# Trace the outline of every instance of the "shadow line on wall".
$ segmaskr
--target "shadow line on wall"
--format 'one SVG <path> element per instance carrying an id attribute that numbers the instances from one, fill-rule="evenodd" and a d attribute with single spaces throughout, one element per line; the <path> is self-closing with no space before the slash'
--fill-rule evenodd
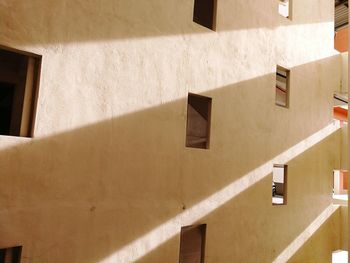
<path id="1" fill-rule="evenodd" d="M 158 233 L 161 243 L 176 235 L 180 229 L 174 229 L 182 223 L 199 220 L 266 177 L 272 168 L 271 162 L 278 157 L 280 162 L 288 162 L 288 154 L 294 157 L 317 143 L 318 135 L 329 136 L 335 127 L 332 123 L 321 134 L 317 133 L 325 124 L 323 119 L 318 118 L 311 129 L 294 131 L 289 142 L 277 135 L 288 129 L 288 120 L 283 120 L 280 116 L 292 116 L 303 110 L 291 107 L 288 113 L 274 105 L 274 73 L 257 78 L 209 91 L 204 94 L 213 98 L 212 132 L 211 147 L 209 151 L 185 148 L 186 99 L 182 99 L 142 111 L 129 114 L 79 129 L 44 138 L 36 138 L 25 144 L 10 147 L 0 152 L 0 160 L 2 185 L 0 193 L 0 237 L 0 245 L 8 245 L 1 242 L 24 242 L 23 253 L 27 258 L 44 260 L 65 253 L 67 257 L 76 258 L 82 262 L 94 262 L 102 260 L 116 251 L 121 258 L 126 255 L 122 248 L 130 248 L 132 260 L 140 259 L 156 247 L 151 238 Z M 54 229 L 50 241 L 46 241 L 48 229 Z M 255 116 L 244 114 L 248 105 Z M 219 177 L 215 166 L 225 167 Z M 301 70 L 312 65 L 307 63 L 293 70 Z M 218 113 L 226 111 L 230 112 L 235 109 L 230 115 L 222 116 Z M 247 147 L 232 147 L 240 141 Z M 270 115 L 276 115 L 273 121 L 266 121 Z M 164 233 L 155 232 L 165 225 Z M 266 147 L 267 142 L 274 143 L 274 147 Z M 267 94 L 269 100 L 258 100 Z M 250 98 L 252 88 L 256 97 Z M 253 135 L 258 130 L 261 137 Z M 183 205 L 190 207 L 183 212 Z M 233 156 L 241 155 L 238 161 Z M 29 232 L 32 240 L 26 239 Z M 252 171 L 250 167 L 259 167 Z M 83 246 L 87 251 L 80 251 Z M 212 159 L 209 163 L 202 161 Z M 32 239 L 38 240 L 34 245 Z M 220 128 L 223 122 L 225 129 Z M 235 102 L 234 108 L 231 101 Z"/>
<path id="2" fill-rule="evenodd" d="M 170 0 L 166 1 L 158 0 L 147 1 L 125 0 L 114 1 L 110 0 L 90 1 L 56 1 L 34 0 L 29 3 L 21 1 L 10 1 L 0 3 L 1 28 L 6 29 L 2 34 L 2 41 L 19 45 L 32 44 L 55 44 L 71 42 L 92 41 L 114 39 L 126 39 L 151 37 L 171 35 L 198 34 L 214 34 L 216 33 L 193 22 L 193 0 Z M 293 21 L 278 15 L 278 1 L 266 1 L 258 6 L 254 0 L 250 3 L 233 1 L 218 1 L 217 30 L 218 32 L 259 28 L 266 28 L 271 29 L 281 26 L 304 24 L 333 23 L 333 17 L 326 13 L 315 11 L 323 9 L 331 10 L 335 7 L 330 1 L 316 2 L 309 2 L 293 6 Z M 306 14 L 305 10 L 315 10 Z M 320 8 L 320 4 L 325 5 Z M 228 15 L 226 10 L 230 10 Z"/>

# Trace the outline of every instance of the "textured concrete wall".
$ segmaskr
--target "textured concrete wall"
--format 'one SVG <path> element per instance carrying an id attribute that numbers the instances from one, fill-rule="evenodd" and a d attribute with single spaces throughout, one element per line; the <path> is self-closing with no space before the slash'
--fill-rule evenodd
<path id="1" fill-rule="evenodd" d="M 340 162 L 340 133 L 336 132 L 291 160 L 294 151 L 285 153 L 290 148 L 327 126 L 332 120 L 332 95 L 341 80 L 340 58 L 333 51 L 333 1 L 293 0 L 293 22 L 279 15 L 277 1 L 218 1 L 217 32 L 211 31 L 192 22 L 193 1 L 189 0 L 50 1 L 44 0 L 0 0 L 0 43 L 43 55 L 42 72 L 34 139 L 0 136 L 0 247 L 23 244 L 23 262 L 178 262 L 180 226 L 195 223 L 207 223 L 206 262 L 272 262 L 331 203 L 332 171 Z M 186 104 L 188 91 L 213 97 L 210 150 L 185 148 Z M 271 180 L 272 158 L 285 152 L 279 160 L 288 160 L 288 204 L 284 206 L 271 206 Z M 275 106 L 275 71 L 278 64 L 291 70 L 290 109 Z M 339 245 L 339 238 L 333 236 L 337 228 L 332 224 L 318 237 L 319 249 L 330 255 L 331 249 Z M 307 148 L 307 142 L 299 146 Z"/>

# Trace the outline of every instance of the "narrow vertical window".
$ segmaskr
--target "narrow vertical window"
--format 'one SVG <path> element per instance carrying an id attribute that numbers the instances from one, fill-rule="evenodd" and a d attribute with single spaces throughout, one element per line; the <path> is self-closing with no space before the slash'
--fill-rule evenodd
<path id="1" fill-rule="evenodd" d="M 17 246 L 17 247 L 5 248 L 0 249 L 0 263 L 20 263 L 21 259 L 22 246 Z"/>
<path id="2" fill-rule="evenodd" d="M 199 24 L 212 30 L 215 30 L 216 22 L 215 23 L 216 17 L 216 1 L 218 0 L 195 0 L 194 3 L 194 8 L 193 21 Z"/>
<path id="3" fill-rule="evenodd" d="M 276 164 L 273 166 L 272 179 L 272 204 L 275 205 L 282 205 L 286 204 L 287 199 L 287 165 Z"/>
<path id="4" fill-rule="evenodd" d="M 188 94 L 187 116 L 186 139 L 186 146 L 189 147 L 207 149 L 209 148 L 210 120 L 212 99 L 211 98 L 198 95 L 194 94 Z"/>
<path id="5" fill-rule="evenodd" d="M 334 170 L 333 173 L 333 198 L 336 199 L 343 200 L 347 200 L 348 198 L 348 171 L 346 170 Z"/>
<path id="6" fill-rule="evenodd" d="M 347 94 L 337 93 L 335 93 L 333 103 L 334 101 L 333 112 L 333 118 L 338 120 L 340 121 L 342 125 L 348 122 L 348 103 Z"/>
<path id="7" fill-rule="evenodd" d="M 290 6 L 291 2 L 290 0 L 279 0 L 278 9 L 279 14 L 284 17 L 287 18 L 291 18 L 290 10 Z"/>
<path id="8" fill-rule="evenodd" d="M 288 108 L 289 106 L 289 77 L 290 73 L 289 70 L 279 66 L 277 66 L 276 75 L 276 94 L 275 101 L 276 105 Z"/>
<path id="9" fill-rule="evenodd" d="M 0 135 L 31 137 L 33 132 L 34 118 L 36 105 L 36 100 L 39 81 L 39 75 L 41 60 L 41 56 L 0 46 Z"/>
<path id="10" fill-rule="evenodd" d="M 186 226 L 181 228 L 180 241 L 180 256 L 179 263 L 204 263 L 205 241 L 206 227 L 206 223 L 201 225 L 193 226 Z"/>

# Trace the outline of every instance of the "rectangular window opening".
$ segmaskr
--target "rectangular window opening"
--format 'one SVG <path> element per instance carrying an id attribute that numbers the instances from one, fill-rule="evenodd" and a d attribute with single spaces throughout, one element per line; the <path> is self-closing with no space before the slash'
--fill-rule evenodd
<path id="1" fill-rule="evenodd" d="M 16 247 L 4 248 L 0 248 L 0 263 L 20 263 L 21 259 L 22 246 L 18 246 Z"/>
<path id="2" fill-rule="evenodd" d="M 344 250 L 337 250 L 332 252 L 332 263 L 347 263 L 348 261 L 348 251 Z"/>
<path id="3" fill-rule="evenodd" d="M 189 93 L 188 95 L 187 114 L 186 140 L 186 146 L 188 147 L 205 149 L 209 149 L 210 126 L 211 108 L 212 99 L 208 97 L 198 95 Z"/>
<path id="4" fill-rule="evenodd" d="M 180 250 L 179 263 L 191 263 L 195 262 L 200 263 L 204 263 L 206 227 L 206 224 L 202 224 L 200 225 L 190 226 L 186 226 L 181 228 L 180 239 Z"/>
<path id="5" fill-rule="evenodd" d="M 41 61 L 41 56 L 0 46 L 0 135 L 31 137 L 33 134 L 33 129 L 35 116 L 35 112 Z"/>
<path id="6" fill-rule="evenodd" d="M 289 79 L 290 71 L 282 67 L 278 66 L 277 65 L 276 76 L 276 91 L 275 104 L 279 106 L 288 108 L 289 106 Z"/>
<path id="7" fill-rule="evenodd" d="M 334 170 L 333 173 L 333 199 L 347 201 L 348 199 L 348 170 Z"/>
<path id="8" fill-rule="evenodd" d="M 334 104 L 333 109 L 333 118 L 340 121 L 342 125 L 346 124 L 348 121 L 348 96 L 345 92 L 341 93 L 338 92 L 333 95 L 333 100 Z"/>
<path id="9" fill-rule="evenodd" d="M 349 11 L 348 2 L 347 0 L 335 0 L 334 3 L 334 47 L 337 51 L 342 52 L 347 52 L 348 50 L 348 32 L 349 22 L 348 15 Z"/>
<path id="10" fill-rule="evenodd" d="M 193 21 L 205 27 L 215 31 L 216 23 L 216 8 L 217 0 L 195 0 L 194 2 L 194 6 Z"/>
<path id="11" fill-rule="evenodd" d="M 278 9 L 279 14 L 284 17 L 290 19 L 291 17 L 290 11 L 290 7 L 291 1 L 289 0 L 279 0 Z"/>
<path id="12" fill-rule="evenodd" d="M 275 205 L 285 205 L 287 200 L 287 165 L 280 164 L 276 164 L 273 166 L 272 179 L 272 204 Z"/>

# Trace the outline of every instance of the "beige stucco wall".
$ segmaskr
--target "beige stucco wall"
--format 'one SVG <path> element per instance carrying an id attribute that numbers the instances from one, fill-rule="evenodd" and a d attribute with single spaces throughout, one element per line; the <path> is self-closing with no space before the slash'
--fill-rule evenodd
<path id="1" fill-rule="evenodd" d="M 341 90 L 339 90 L 343 93 L 346 93 L 348 90 L 348 52 L 343 52 L 342 54 L 341 52 L 342 62 L 342 81 Z"/>
<path id="2" fill-rule="evenodd" d="M 348 125 L 347 125 L 342 128 L 341 145 L 341 160 L 340 167 L 338 168 L 346 170 L 348 169 Z"/>
<path id="3" fill-rule="evenodd" d="M 341 206 L 341 223 L 340 227 L 341 235 L 341 247 L 339 247 L 343 250 L 347 250 L 348 248 L 348 207 L 346 204 L 345 206 Z"/>
<path id="4" fill-rule="evenodd" d="M 342 217 L 344 213 L 342 206 L 322 225 L 297 253 L 295 253 L 289 262 L 332 262 L 332 256 L 328 251 L 334 251 L 340 249 L 339 244 L 336 246 L 333 245 L 337 243 L 337 237 L 343 226 L 340 222 L 344 223 L 343 222 Z M 328 249 L 319 249 L 322 247 Z M 328 237 L 329 239 L 324 238 Z"/>
<path id="5" fill-rule="evenodd" d="M 333 133 L 308 150 L 307 143 L 299 145 L 306 151 L 289 161 L 294 152 L 284 152 L 332 122 L 332 96 L 341 80 L 341 59 L 333 51 L 333 1 L 293 1 L 293 22 L 277 14 L 277 1 L 218 1 L 217 32 L 213 32 L 192 22 L 193 0 L 118 0 L 84 1 L 0 0 L 0 44 L 22 49 L 43 55 L 41 80 L 34 139 L 0 136 L 0 247 L 23 244 L 23 262 L 178 262 L 180 226 L 195 223 L 207 223 L 206 262 L 273 262 L 301 232 L 331 204 L 332 171 L 340 162 L 340 132 Z M 188 91 L 213 97 L 210 150 L 185 148 L 186 100 Z M 282 153 L 280 160 L 288 160 L 288 205 L 275 207 L 271 205 L 271 179 L 272 159 Z M 274 106 L 276 64 L 291 69 L 290 109 Z M 329 223 L 315 241 L 327 256 L 340 245 L 338 226 Z M 302 253 L 315 253 L 313 249 Z"/>
<path id="6" fill-rule="evenodd" d="M 341 206 L 341 225 L 340 229 L 341 235 L 341 249 L 344 250 L 348 250 L 349 226 L 348 228 L 349 223 L 348 218 L 348 204 Z M 348 157 L 349 159 L 348 152 L 349 147 L 348 142 L 348 125 L 345 125 L 341 130 L 341 152 L 340 157 L 341 155 L 340 169 L 348 170 Z"/>

